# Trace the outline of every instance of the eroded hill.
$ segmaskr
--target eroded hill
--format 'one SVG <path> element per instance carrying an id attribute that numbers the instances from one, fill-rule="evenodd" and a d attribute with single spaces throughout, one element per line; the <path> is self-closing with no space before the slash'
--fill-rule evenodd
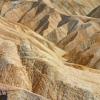
<path id="1" fill-rule="evenodd" d="M 65 1 L 68 6 L 64 5 L 62 9 L 58 9 L 64 4 L 59 0 L 59 3 L 55 0 L 1 0 L 0 3 L 1 14 L 0 21 L 0 95 L 0 99 L 5 98 L 8 100 L 67 100 L 100 100 L 100 71 L 96 69 L 100 69 L 100 45 L 100 21 L 99 17 L 94 19 L 95 16 L 99 12 L 98 7 L 100 0 L 95 1 L 91 0 L 88 2 L 80 0 L 79 1 L 75 0 L 68 1 L 66 0 Z M 85 8 L 83 6 L 89 3 L 89 7 Z M 87 16 L 91 16 L 89 17 L 80 15 L 85 15 L 92 12 Z M 76 3 L 82 5 L 83 9 Z M 70 8 L 66 10 L 65 7 Z M 77 9 L 71 8 L 72 6 Z M 97 8 L 95 11 L 95 6 Z M 69 11 L 70 13 L 66 12 Z M 71 15 L 76 14 L 78 15 Z"/>
<path id="2" fill-rule="evenodd" d="M 62 12 L 53 5 L 53 3 L 56 4 L 55 1 L 45 0 L 25 0 L 9 1 L 9 0 L 5 2 L 2 1 L 1 10 L 1 16 L 12 22 L 17 22 L 25 25 L 32 29 L 34 31 L 40 34 L 44 37 L 50 41 L 51 41 L 57 45 L 59 47 L 66 51 L 67 54 L 65 56 L 68 62 L 84 65 L 86 65 L 90 67 L 99 69 L 100 62 L 99 61 L 100 58 L 98 52 L 99 54 L 99 40 L 100 28 L 99 30 L 100 24 L 99 13 L 100 11 L 98 6 L 100 3 L 100 1 L 98 0 L 94 2 L 93 0 L 90 0 L 90 2 L 88 2 L 80 0 L 80 2 L 81 3 L 84 5 L 88 5 L 88 9 L 93 8 L 94 10 L 89 13 L 90 12 L 86 9 L 87 10 L 89 14 L 87 15 L 92 17 L 91 18 L 84 16 L 78 15 L 74 15 L 67 13 Z M 76 5 L 79 7 L 77 4 L 79 1 L 76 0 L 68 1 L 65 0 L 66 4 L 70 5 L 69 6 L 72 4 Z M 57 3 L 62 4 L 60 1 L 56 1 Z M 67 10 L 71 12 L 70 10 L 71 6 Z M 81 13 L 73 8 L 73 9 L 81 14 Z M 95 17 L 98 16 L 98 18 L 92 18 Z M 74 7 L 78 8 L 76 6 L 72 6 Z M 77 3 L 73 3 L 76 2 L 78 2 Z M 61 7 L 59 6 L 58 6 L 59 8 Z M 85 4 L 88 3 L 90 4 Z"/>

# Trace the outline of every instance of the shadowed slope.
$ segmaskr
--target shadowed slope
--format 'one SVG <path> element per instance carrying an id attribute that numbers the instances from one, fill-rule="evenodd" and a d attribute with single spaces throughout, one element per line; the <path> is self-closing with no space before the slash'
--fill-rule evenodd
<path id="1" fill-rule="evenodd" d="M 100 6 L 97 7 L 91 11 L 88 15 L 90 17 L 100 18 Z"/>

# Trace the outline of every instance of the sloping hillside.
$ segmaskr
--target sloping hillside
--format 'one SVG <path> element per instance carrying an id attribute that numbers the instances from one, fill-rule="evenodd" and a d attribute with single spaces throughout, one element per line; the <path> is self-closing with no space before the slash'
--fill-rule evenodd
<path id="1" fill-rule="evenodd" d="M 100 1 L 98 0 L 91 0 L 87 2 L 87 0 L 63 0 L 65 1 L 59 0 L 1 0 L 0 3 L 0 100 L 100 100 L 100 71 L 96 69 L 100 69 L 100 25 L 99 12 L 98 8 Z"/>
<path id="2" fill-rule="evenodd" d="M 43 0 L 29 0 L 23 1 L 24 0 L 17 1 L 19 0 L 15 1 L 10 1 L 2 2 L 1 11 L 1 16 L 12 22 L 17 22 L 25 25 L 29 27 L 34 31 L 40 34 L 44 37 L 50 41 L 51 41 L 57 45 L 59 47 L 66 51 L 67 54 L 65 56 L 68 62 L 79 64 L 86 65 L 90 67 L 99 69 L 100 62 L 99 61 L 100 57 L 98 56 L 99 48 L 99 38 L 100 28 L 99 30 L 100 24 L 100 19 L 85 17 L 87 16 L 72 15 L 67 13 L 67 14 L 60 11 L 52 4 L 55 1 Z M 92 6 L 94 5 L 98 6 L 99 5 L 99 1 L 94 2 L 91 0 L 88 2 L 84 1 L 83 4 L 81 0 L 80 0 L 80 4 L 81 2 L 84 6 L 87 3 Z M 88 16 L 92 16 L 96 17 L 97 15 L 99 18 L 99 9 L 97 6 L 98 10 L 98 11 L 94 9 Z M 78 2 L 73 0 L 71 1 L 66 1 L 67 4 L 70 5 L 68 2 L 72 3 L 73 4 L 77 4 L 72 2 Z M 57 0 L 57 3 L 63 4 L 59 1 L 59 3 Z M 67 9 L 67 10 L 71 12 L 70 9 Z M 74 9 L 73 9 L 73 10 L 77 11 Z"/>
<path id="3" fill-rule="evenodd" d="M 99 91 L 100 83 L 99 79 L 100 77 L 100 71 L 98 71 L 91 69 L 87 68 L 87 67 L 75 64 L 68 63 L 63 57 L 66 53 L 62 50 L 58 48 L 53 44 L 34 32 L 28 28 L 24 26 L 19 24 L 15 24 L 8 22 L 4 19 L 0 17 L 0 83 L 19 88 L 21 88 L 22 93 L 17 95 L 23 96 L 23 92 L 22 90 L 24 89 L 30 92 L 32 92 L 43 96 L 48 99 L 53 100 L 63 100 L 67 98 L 69 99 L 67 100 L 75 100 L 75 98 L 78 100 L 88 100 L 94 98 L 94 100 L 99 100 L 100 90 Z M 16 100 L 22 100 L 22 98 L 18 99 Z M 28 98 L 30 98 L 30 95 L 26 94 L 29 96 Z M 10 99 L 11 97 L 8 100 L 12 100 L 14 99 Z M 32 99 L 33 100 L 35 99 L 33 97 Z M 31 100 L 31 99 L 29 99 L 27 100 Z"/>

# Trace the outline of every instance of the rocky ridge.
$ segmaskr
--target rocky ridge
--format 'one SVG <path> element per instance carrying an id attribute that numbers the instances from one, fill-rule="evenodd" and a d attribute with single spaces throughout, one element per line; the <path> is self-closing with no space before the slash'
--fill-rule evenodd
<path id="1" fill-rule="evenodd" d="M 72 15 L 68 13 L 60 11 L 57 7 L 60 7 L 57 5 L 55 5 L 54 1 L 44 0 L 2 0 L 0 3 L 1 12 L 0 23 L 0 95 L 1 93 L 0 99 L 5 98 L 8 100 L 66 100 L 100 100 L 100 71 L 96 69 L 98 69 L 100 64 L 99 59 L 99 52 L 100 46 L 99 48 L 100 41 L 99 43 L 100 23 L 100 18 L 93 18 L 92 15 L 96 15 L 94 10 L 92 14 L 88 15 L 92 17 L 77 15 Z M 97 68 L 93 70 L 92 68 Z M 58 4 L 61 1 L 59 0 Z M 98 1 L 97 5 L 100 2 Z"/>

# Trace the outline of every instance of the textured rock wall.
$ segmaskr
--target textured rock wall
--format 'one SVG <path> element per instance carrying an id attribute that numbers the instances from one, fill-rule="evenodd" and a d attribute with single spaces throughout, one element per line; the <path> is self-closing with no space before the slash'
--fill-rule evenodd
<path id="1" fill-rule="evenodd" d="M 59 47 L 66 51 L 67 54 L 63 56 L 67 59 L 68 62 L 73 63 L 79 64 L 86 65 L 93 68 L 99 69 L 100 62 L 99 59 L 100 59 L 99 54 L 99 38 L 100 28 L 99 30 L 100 24 L 100 19 L 92 18 L 87 17 L 83 16 L 76 15 L 66 14 L 57 9 L 52 3 L 56 2 L 60 4 L 63 4 L 59 1 L 39 0 L 32 0 L 26 1 L 28 0 L 13 1 L 9 1 L 9 0 L 5 2 L 3 0 L 0 4 L 1 4 L 1 16 L 12 22 L 17 22 L 25 25 L 29 27 L 34 31 L 40 34 L 44 37 L 50 41 L 51 41 L 57 45 Z M 98 0 L 94 2 L 95 1 L 91 0 L 88 2 L 80 0 L 80 2 L 76 0 L 68 1 L 67 2 L 66 0 L 61 2 L 66 2 L 66 4 L 70 6 L 73 4 L 77 5 L 79 7 L 80 7 L 78 4 L 88 5 L 88 8 L 94 8 L 94 10 L 89 13 L 88 16 L 92 16 L 94 17 L 98 16 L 99 18 L 99 7 L 100 1 Z M 78 11 L 73 8 L 73 10 L 74 10 L 80 13 L 80 11 Z M 82 8 L 85 10 L 89 12 L 86 8 Z M 72 7 L 68 7 L 70 8 L 68 9 L 71 13 L 70 9 Z M 95 5 L 98 8 L 96 9 L 95 9 Z M 77 8 L 76 6 L 74 7 Z"/>
<path id="2" fill-rule="evenodd" d="M 100 100 L 100 71 L 95 69 L 100 69 L 99 67 L 100 63 L 99 58 L 100 60 L 100 49 L 99 45 L 100 43 L 99 39 L 100 27 L 100 18 L 92 18 L 98 16 L 99 9 L 95 11 L 95 7 L 99 6 L 99 0 L 94 2 L 93 4 L 93 0 L 91 0 L 88 2 L 80 0 L 79 1 L 75 0 L 63 1 L 63 2 L 52 0 L 1 0 L 0 3 L 0 44 L 0 95 L 7 95 L 8 100 L 67 100 Z M 70 7 L 65 12 L 65 8 L 62 8 L 63 12 L 58 8 L 63 5 L 64 1 L 68 6 L 64 6 L 62 7 Z M 78 15 L 81 14 L 85 15 L 94 9 L 88 16 L 91 16 L 91 18 L 89 17 Z M 89 4 L 87 8 L 85 8 L 82 6 Z M 71 8 L 72 6 L 77 9 Z M 71 15 L 73 14 L 79 14 L 77 15 Z"/>
<path id="3" fill-rule="evenodd" d="M 34 32 L 28 28 L 19 24 L 13 24 L 9 22 L 2 18 L 0 18 L 0 38 L 1 42 L 0 47 L 1 52 L 0 62 L 1 60 L 0 77 L 0 83 L 10 85 L 19 88 L 27 90 L 27 91 L 35 93 L 43 96 L 48 99 L 53 100 L 99 100 L 100 98 L 100 89 L 99 91 L 100 83 L 99 79 L 100 77 L 100 72 L 96 70 L 90 69 L 86 67 L 65 62 L 66 58 L 65 60 L 63 57 L 66 53 L 62 50 L 58 48 L 53 44 Z M 14 87 L 14 94 L 11 96 L 8 95 L 9 98 L 16 98 L 16 100 L 20 100 L 19 98 L 26 98 L 24 94 L 25 94 L 29 95 L 27 96 L 28 100 L 31 100 L 31 98 L 30 94 L 26 93 L 21 90 L 17 92 Z M 34 99 L 35 97 L 33 95 L 32 100 L 35 100 Z M 2 63 L 5 62 L 7 63 Z"/>

